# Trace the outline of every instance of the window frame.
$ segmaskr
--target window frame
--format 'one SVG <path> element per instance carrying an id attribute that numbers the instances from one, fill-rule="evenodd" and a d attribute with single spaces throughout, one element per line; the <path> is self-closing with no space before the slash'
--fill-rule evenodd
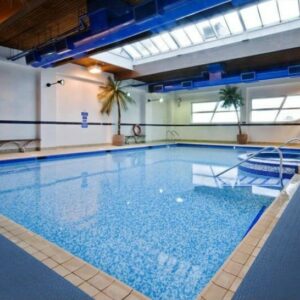
<path id="1" fill-rule="evenodd" d="M 294 94 L 290 95 L 284 95 L 269 97 L 261 97 L 251 98 L 250 101 L 250 108 L 249 119 L 251 124 L 258 124 L 262 123 L 266 124 L 270 123 L 275 124 L 288 123 L 293 124 L 300 123 L 300 115 L 297 120 L 289 121 L 277 121 L 279 117 L 281 112 L 289 110 L 300 110 L 300 101 L 299 103 L 299 107 L 285 108 L 284 107 L 284 106 L 286 102 L 289 97 L 298 96 L 300 97 L 300 94 Z M 280 106 L 275 108 L 265 108 L 253 109 L 253 100 L 262 99 L 273 99 L 275 98 L 283 98 L 282 102 Z M 275 117 L 273 121 L 262 122 L 260 121 L 253 121 L 252 118 L 252 112 L 256 112 L 254 111 L 277 111 L 276 117 Z"/>
<path id="2" fill-rule="evenodd" d="M 238 124 L 238 120 L 235 122 L 213 122 L 214 117 L 218 112 L 222 113 L 227 112 L 235 112 L 235 110 L 228 110 L 224 109 L 224 111 L 218 111 L 218 108 L 220 104 L 222 101 L 216 100 L 196 101 L 196 100 L 191 102 L 191 117 L 190 122 L 191 124 L 200 125 L 219 125 L 223 124 L 232 125 L 236 125 Z M 193 109 L 193 105 L 196 104 L 201 104 L 204 103 L 215 103 L 215 105 L 214 110 L 204 111 L 198 111 L 194 112 Z M 193 119 L 193 115 L 196 114 L 204 114 L 207 113 L 211 113 L 212 115 L 209 122 L 194 122 Z M 241 110 L 239 110 L 239 116 L 241 120 Z"/>

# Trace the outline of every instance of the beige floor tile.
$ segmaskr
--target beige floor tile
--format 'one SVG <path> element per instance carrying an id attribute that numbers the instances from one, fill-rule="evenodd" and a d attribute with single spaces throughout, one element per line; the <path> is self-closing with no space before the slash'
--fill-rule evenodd
<path id="1" fill-rule="evenodd" d="M 231 291 L 235 293 L 237 290 L 242 281 L 242 279 L 240 278 L 236 278 L 231 287 L 230 288 Z"/>
<path id="2" fill-rule="evenodd" d="M 202 296 L 204 299 L 209 300 L 222 300 L 225 295 L 227 291 L 227 290 L 212 283 L 205 291 Z"/>
<path id="3" fill-rule="evenodd" d="M 241 264 L 245 264 L 247 261 L 249 257 L 249 255 L 239 251 L 236 251 L 231 258 L 231 260 L 237 263 Z"/>
<path id="4" fill-rule="evenodd" d="M 236 276 L 233 275 L 225 272 L 223 271 L 222 271 L 217 274 L 217 275 L 213 280 L 213 282 L 219 286 L 220 286 L 226 289 L 229 289 L 233 283 L 236 277 Z"/>
<path id="5" fill-rule="evenodd" d="M 58 267 L 58 263 L 51 259 L 52 258 L 48 258 L 44 260 L 41 262 L 47 266 L 52 269 L 56 267 L 57 265 Z"/>
<path id="6" fill-rule="evenodd" d="M 73 285 L 78 286 L 84 282 L 83 279 L 82 279 L 76 275 L 72 273 L 68 275 L 64 278 L 67 280 L 73 284 Z"/>
<path id="7" fill-rule="evenodd" d="M 103 291 L 104 293 L 115 300 L 121 300 L 128 296 L 132 290 L 132 289 L 123 284 L 122 284 L 119 282 L 115 281 L 109 286 L 105 289 Z"/>
<path id="8" fill-rule="evenodd" d="M 230 260 L 225 266 L 224 269 L 225 271 L 233 275 L 237 276 L 240 272 L 243 267 L 243 265 Z"/>
<path id="9" fill-rule="evenodd" d="M 79 288 L 85 292 L 87 294 L 92 297 L 97 295 L 99 292 L 100 291 L 91 285 L 85 282 L 80 285 L 79 284 Z"/>
<path id="10" fill-rule="evenodd" d="M 85 280 L 89 280 L 90 279 L 94 276 L 99 272 L 99 270 L 89 265 L 86 264 L 84 265 L 75 271 L 74 272 L 75 274 Z"/>
<path id="11" fill-rule="evenodd" d="M 64 267 L 72 272 L 76 271 L 78 269 L 84 265 L 85 263 L 81 260 L 77 258 L 73 258 L 62 264 Z"/>
<path id="12" fill-rule="evenodd" d="M 53 271 L 54 271 L 63 277 L 64 277 L 70 274 L 71 272 L 65 268 L 60 265 L 56 266 L 54 269 L 53 267 Z"/>
<path id="13" fill-rule="evenodd" d="M 73 257 L 69 254 L 63 251 L 61 251 L 57 253 L 51 257 L 51 258 L 57 262 L 57 263 L 62 264 L 66 262 L 72 258 Z"/>
<path id="14" fill-rule="evenodd" d="M 99 293 L 95 296 L 94 297 L 95 300 L 112 300 L 112 298 L 111 298 L 102 292 Z"/>
<path id="15" fill-rule="evenodd" d="M 33 254 L 34 257 L 40 261 L 42 261 L 48 258 L 44 253 L 40 252 L 37 252 Z"/>
<path id="16" fill-rule="evenodd" d="M 97 274 L 88 281 L 89 283 L 95 287 L 100 290 L 102 290 L 109 286 L 114 280 L 113 278 L 102 272 L 100 272 Z"/>
<path id="17" fill-rule="evenodd" d="M 226 293 L 224 298 L 222 299 L 225 300 L 231 300 L 233 298 L 234 294 L 232 291 L 227 291 L 227 293 Z"/>

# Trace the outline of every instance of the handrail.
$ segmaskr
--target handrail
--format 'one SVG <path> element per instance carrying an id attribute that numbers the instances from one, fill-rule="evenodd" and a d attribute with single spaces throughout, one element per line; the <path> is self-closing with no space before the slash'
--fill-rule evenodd
<path id="1" fill-rule="evenodd" d="M 252 158 L 265 151 L 269 149 L 271 149 L 275 150 L 278 154 L 280 159 L 279 176 L 280 180 L 282 180 L 283 176 L 283 155 L 279 148 L 278 147 L 270 146 L 262 149 L 261 150 L 249 155 L 247 158 L 238 163 L 231 167 L 230 167 L 214 176 L 217 177 L 218 177 L 239 166 L 248 161 Z"/>
<path id="2" fill-rule="evenodd" d="M 283 144 L 278 147 L 279 149 L 289 144 L 290 144 L 295 141 L 300 141 L 300 138 L 293 138 L 287 141 L 287 142 Z"/>
<path id="3" fill-rule="evenodd" d="M 175 130 L 167 130 L 166 135 L 168 141 L 169 139 L 169 133 L 173 139 L 173 141 L 175 141 L 177 136 L 178 138 L 179 136 L 179 135 L 177 131 Z"/>

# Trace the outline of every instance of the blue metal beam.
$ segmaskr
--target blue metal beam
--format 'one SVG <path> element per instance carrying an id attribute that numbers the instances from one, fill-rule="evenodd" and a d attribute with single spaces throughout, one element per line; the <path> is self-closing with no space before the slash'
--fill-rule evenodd
<path id="1" fill-rule="evenodd" d="M 121 16 L 115 19 L 110 18 L 110 10 L 103 8 L 97 12 L 101 18 L 94 18 L 103 21 L 93 22 L 93 27 L 87 32 L 68 39 L 74 44 L 74 49 L 68 52 L 60 54 L 56 53 L 42 57 L 41 61 L 31 64 L 35 67 L 48 67 L 55 63 L 81 54 L 85 54 L 90 51 L 116 43 L 146 32 L 155 32 L 159 28 L 163 28 L 174 25 L 176 21 L 195 14 L 201 12 L 223 5 L 232 3 L 232 0 L 155 0 L 158 10 L 156 15 L 138 22 L 134 19 L 134 9 L 133 14 L 129 12 L 125 13 L 123 17 Z"/>
<path id="2" fill-rule="evenodd" d="M 168 93 L 166 92 L 171 92 L 183 90 L 195 90 L 203 88 L 219 86 L 225 85 L 253 83 L 253 82 L 269 80 L 276 79 L 288 78 L 293 77 L 300 77 L 300 72 L 297 74 L 291 74 L 288 67 L 279 67 L 274 69 L 255 72 L 256 74 L 255 79 L 251 80 L 242 80 L 241 74 L 238 74 L 230 76 L 224 77 L 218 80 L 206 80 L 202 77 L 194 78 L 188 78 L 180 80 L 174 81 L 157 82 L 157 83 L 149 85 L 149 92 L 154 92 L 154 86 L 162 86 L 163 88 L 161 92 Z M 182 82 L 188 80 L 192 81 L 192 85 L 188 89 L 182 86 Z"/>

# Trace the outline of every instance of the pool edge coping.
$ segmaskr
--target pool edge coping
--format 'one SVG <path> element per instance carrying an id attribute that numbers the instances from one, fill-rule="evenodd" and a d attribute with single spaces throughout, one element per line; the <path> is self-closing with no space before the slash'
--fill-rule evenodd
<path id="1" fill-rule="evenodd" d="M 257 222 L 236 247 L 208 283 L 197 296 L 196 300 L 229 300 L 233 298 L 235 293 L 242 282 L 266 241 L 269 237 L 273 230 L 295 193 L 300 187 L 300 174 L 295 174 L 287 185 L 280 193 L 272 203 L 264 212 Z"/>

